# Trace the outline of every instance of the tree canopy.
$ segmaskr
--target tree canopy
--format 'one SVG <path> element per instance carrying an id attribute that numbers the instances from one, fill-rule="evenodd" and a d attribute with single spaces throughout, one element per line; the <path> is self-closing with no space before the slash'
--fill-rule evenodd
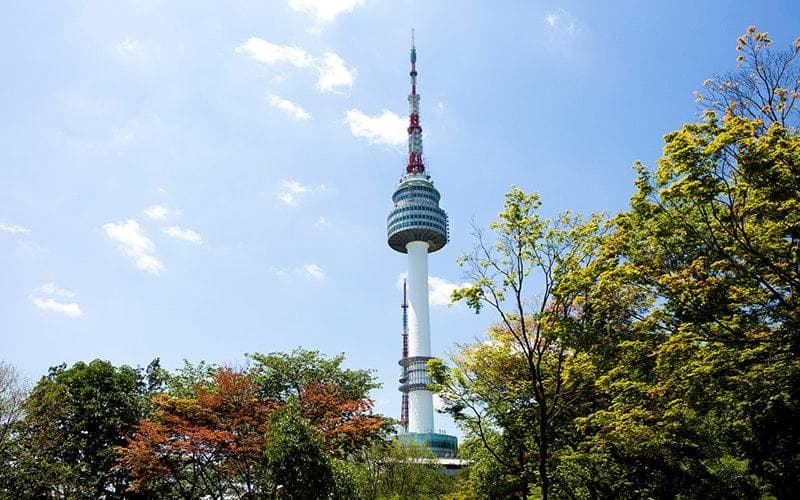
<path id="1" fill-rule="evenodd" d="M 449 365 L 433 362 L 430 367 L 446 407 L 468 434 L 462 452 L 475 462 L 468 482 L 471 491 L 490 497 L 539 495 L 577 498 L 728 497 L 790 497 L 800 489 L 800 351 L 798 295 L 800 283 L 800 138 L 797 127 L 800 40 L 787 50 L 774 52 L 768 35 L 752 27 L 738 40 L 739 70 L 708 80 L 698 100 L 707 106 L 703 118 L 666 135 L 663 153 L 654 172 L 636 162 L 637 179 L 630 207 L 605 223 L 596 215 L 584 222 L 568 213 L 550 221 L 539 214 L 538 196 L 514 188 L 497 220 L 489 226 L 495 237 L 488 243 L 482 231 L 476 231 L 476 250 L 462 259 L 472 284 L 454 292 L 453 301 L 464 300 L 477 311 L 488 304 L 499 320 L 479 342 L 458 346 Z"/>

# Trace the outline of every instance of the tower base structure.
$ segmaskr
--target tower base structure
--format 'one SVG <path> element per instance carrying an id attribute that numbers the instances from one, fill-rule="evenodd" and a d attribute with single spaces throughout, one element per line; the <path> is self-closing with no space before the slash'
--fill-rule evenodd
<path id="1" fill-rule="evenodd" d="M 429 432 L 421 433 L 409 432 L 400 434 L 398 437 L 401 443 L 408 445 L 414 444 L 424 446 L 430 449 L 436 457 L 441 459 L 457 457 L 458 443 L 457 437 L 445 434 Z"/>

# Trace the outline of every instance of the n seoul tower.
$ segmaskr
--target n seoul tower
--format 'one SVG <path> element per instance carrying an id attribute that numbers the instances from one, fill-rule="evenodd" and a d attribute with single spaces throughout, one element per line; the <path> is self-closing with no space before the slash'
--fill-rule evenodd
<path id="1" fill-rule="evenodd" d="M 408 161 L 405 172 L 392 196 L 393 208 L 387 219 L 388 243 L 391 249 L 408 255 L 407 299 L 404 298 L 404 320 L 407 314 L 407 346 L 400 361 L 403 371 L 399 390 L 408 398 L 408 409 L 402 419 L 407 419 L 407 439 L 429 445 L 439 456 L 453 456 L 457 445 L 455 437 L 434 433 L 432 392 L 427 389 L 431 382 L 426 363 L 432 358 L 431 353 L 428 282 L 428 254 L 443 248 L 448 240 L 448 216 L 439 206 L 440 194 L 425 171 L 419 110 L 420 97 L 417 91 L 416 51 L 412 33 L 412 46 L 410 56 L 411 68 L 410 72 L 411 92 L 408 96 L 409 109 L 408 144 Z"/>

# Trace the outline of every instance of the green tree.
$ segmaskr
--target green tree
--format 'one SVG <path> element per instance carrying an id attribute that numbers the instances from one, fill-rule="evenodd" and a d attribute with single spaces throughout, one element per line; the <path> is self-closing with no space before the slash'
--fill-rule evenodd
<path id="1" fill-rule="evenodd" d="M 518 445 L 509 433 L 491 432 L 483 437 L 489 442 L 489 447 L 485 446 L 482 439 L 475 437 L 466 438 L 459 448 L 459 455 L 462 459 L 469 460 L 469 465 L 460 478 L 457 485 L 458 490 L 471 498 L 518 498 L 522 492 L 528 492 L 531 474 L 524 472 L 525 462 L 521 458 Z M 510 467 L 507 460 L 517 458 L 517 462 Z M 496 450 L 497 456 L 492 454 L 489 449 Z"/>
<path id="2" fill-rule="evenodd" d="M 374 442 L 384 440 L 391 431 L 391 421 L 383 416 L 372 414 L 373 401 L 368 397 L 371 390 L 380 387 L 371 370 L 355 370 L 343 368 L 344 354 L 328 358 L 317 351 L 297 349 L 290 353 L 248 354 L 253 363 L 252 372 L 260 389 L 260 398 L 283 403 L 296 398 L 301 410 L 302 415 L 313 423 L 323 433 L 326 449 L 335 457 L 345 459 L 367 448 Z"/>
<path id="3" fill-rule="evenodd" d="M 620 419 L 628 422 L 627 430 L 640 428 L 647 438 L 635 440 L 675 452 L 652 470 L 676 470 L 663 478 L 677 487 L 676 477 L 692 478 L 681 487 L 690 492 L 699 477 L 723 487 L 730 482 L 730 466 L 768 484 L 767 490 L 782 497 L 797 489 L 800 406 L 798 311 L 800 239 L 800 138 L 775 122 L 768 128 L 760 121 L 728 115 L 721 121 L 710 114 L 705 122 L 688 125 L 669 135 L 654 183 L 643 169 L 631 211 L 618 216 L 620 265 L 632 280 L 624 285 L 647 288 L 653 295 L 653 305 L 643 318 L 646 328 L 625 346 L 629 359 L 622 358 L 618 368 L 597 382 L 612 396 L 614 412 L 596 415 L 585 423 L 605 429 L 619 426 Z M 634 454 L 636 461 L 648 452 L 644 449 Z"/>
<path id="4" fill-rule="evenodd" d="M 25 404 L 25 415 L 19 426 L 19 454 L 15 459 L 15 467 L 21 480 L 15 487 L 14 496 L 29 497 L 48 497 L 54 495 L 61 497 L 122 497 L 129 479 L 125 473 L 114 469 L 115 457 L 114 447 L 123 444 L 123 437 L 141 416 L 141 395 L 142 387 L 138 371 L 128 366 L 116 367 L 105 361 L 95 360 L 87 364 L 80 361 L 68 369 L 64 364 L 54 368 L 36 384 Z"/>
<path id="5" fill-rule="evenodd" d="M 327 497 L 334 487 L 334 476 L 331 462 L 324 448 L 324 441 L 320 432 L 301 414 L 299 405 L 295 399 L 292 399 L 271 415 L 266 435 L 264 454 L 266 458 L 269 482 L 276 488 L 281 487 L 283 491 L 283 497 L 291 499 L 311 499 Z"/>
<path id="6" fill-rule="evenodd" d="M 737 40 L 737 69 L 708 79 L 703 84 L 703 91 L 695 93 L 696 99 L 706 109 L 715 111 L 720 115 L 730 114 L 749 119 L 758 119 L 768 126 L 773 123 L 788 127 L 797 127 L 800 123 L 800 111 L 797 106 L 800 100 L 800 38 L 796 39 L 791 47 L 783 50 L 775 50 L 771 49 L 772 41 L 767 32 L 758 32 L 755 26 L 750 26 Z"/>
<path id="7" fill-rule="evenodd" d="M 154 381 L 154 387 L 161 390 L 150 391 L 154 394 L 162 392 L 174 397 L 185 398 L 197 397 L 198 390 L 212 390 L 215 384 L 214 377 L 218 370 L 218 366 L 203 361 L 193 364 L 184 358 L 183 366 L 173 372 L 168 371 L 160 367 L 160 363 L 148 365 L 148 373 Z"/>
<path id="8" fill-rule="evenodd" d="M 351 460 L 348 465 L 351 488 L 350 493 L 346 497 L 366 500 L 389 499 L 422 499 L 441 498 L 453 489 L 453 479 L 447 475 L 435 456 L 429 448 L 416 444 L 404 444 L 395 439 L 389 442 L 376 443 L 364 452 L 359 460 Z"/>
<path id="9" fill-rule="evenodd" d="M 552 472 L 556 462 L 552 447 L 563 437 L 564 422 L 569 422 L 575 405 L 586 396 L 585 385 L 575 385 L 568 375 L 570 367 L 587 347 L 586 330 L 581 319 L 583 271 L 597 260 L 603 233 L 603 217 L 597 214 L 586 221 L 568 212 L 553 220 L 542 217 L 538 211 L 540 204 L 538 195 L 515 188 L 506 195 L 504 209 L 489 228 L 497 234 L 494 242 L 488 244 L 481 230 L 476 230 L 476 249 L 459 260 L 472 284 L 453 292 L 453 301 L 463 300 L 478 313 L 487 305 L 499 316 L 499 322 L 491 331 L 486 343 L 460 347 L 451 370 L 434 361 L 430 367 L 439 392 L 449 412 L 463 425 L 469 436 L 476 436 L 498 463 L 524 478 L 518 497 L 527 498 L 529 482 L 539 484 L 542 498 L 548 498 L 552 484 Z M 487 435 L 501 432 L 504 450 L 495 449 Z"/>
<path id="10" fill-rule="evenodd" d="M 0 498 L 2 498 L 2 492 L 10 491 L 13 484 L 18 482 L 18 471 L 14 468 L 15 459 L 18 453 L 18 425 L 24 414 L 24 405 L 28 390 L 24 382 L 14 368 L 4 362 L 0 362 Z"/>
<path id="11" fill-rule="evenodd" d="M 380 387 L 371 370 L 354 370 L 343 368 L 344 353 L 329 358 L 316 351 L 299 348 L 290 353 L 274 352 L 266 354 L 256 353 L 246 355 L 251 359 L 263 396 L 272 400 L 284 401 L 290 396 L 302 398 L 303 389 L 310 383 L 330 383 L 338 387 L 342 394 L 350 399 L 366 399 L 372 389 Z"/>
<path id="12" fill-rule="evenodd" d="M 21 419 L 24 413 L 23 408 L 24 402 L 28 392 L 23 381 L 13 367 L 1 361 L 0 362 L 0 453 L 3 449 L 2 446 L 10 441 L 14 424 Z"/>
<path id="13" fill-rule="evenodd" d="M 728 98 L 722 118 L 711 110 L 700 123 L 688 124 L 664 137 L 666 144 L 654 176 L 638 164 L 639 177 L 630 210 L 615 217 L 615 234 L 606 241 L 606 251 L 617 263 L 601 276 L 587 300 L 592 321 L 613 323 L 619 352 L 613 365 L 598 378 L 596 386 L 609 404 L 576 422 L 586 439 L 567 463 L 582 474 L 593 473 L 598 489 L 618 498 L 667 495 L 727 497 L 769 495 L 787 499 L 798 491 L 800 423 L 800 303 L 800 138 L 789 124 L 795 112 L 792 90 L 774 83 L 798 72 L 795 60 L 798 44 L 788 52 L 770 53 L 768 37 L 752 28 L 739 41 L 744 72 L 716 91 Z"/>

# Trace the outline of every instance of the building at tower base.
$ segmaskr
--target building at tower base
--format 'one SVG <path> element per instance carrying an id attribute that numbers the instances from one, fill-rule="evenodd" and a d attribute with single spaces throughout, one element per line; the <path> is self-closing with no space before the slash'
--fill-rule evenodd
<path id="1" fill-rule="evenodd" d="M 428 448 L 439 458 L 456 458 L 458 449 L 458 441 L 455 436 L 439 433 L 417 433 L 407 432 L 399 435 L 399 438 L 402 443 L 407 445 L 412 444 L 422 445 Z"/>

